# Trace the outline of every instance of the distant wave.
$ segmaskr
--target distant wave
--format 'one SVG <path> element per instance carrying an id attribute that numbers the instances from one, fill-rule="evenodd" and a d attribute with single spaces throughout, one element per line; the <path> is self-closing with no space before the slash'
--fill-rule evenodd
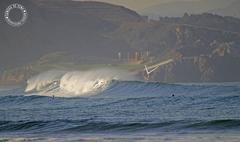
<path id="1" fill-rule="evenodd" d="M 101 70 L 93 73 L 85 72 L 63 72 L 57 80 L 62 81 L 68 85 L 72 83 L 73 88 L 66 88 L 64 93 L 55 98 L 47 97 L 51 94 L 57 95 L 53 92 L 62 92 L 63 88 L 59 83 L 56 88 L 50 87 L 55 83 L 49 83 L 41 78 L 56 81 L 54 77 L 40 77 L 50 75 L 55 72 L 48 72 L 37 76 L 28 82 L 34 89 L 30 96 L 25 96 L 22 88 L 10 91 L 0 91 L 0 94 L 7 94 L 0 97 L 0 133 L 15 132 L 19 134 L 24 133 L 60 133 L 58 132 L 68 133 L 81 132 L 79 133 L 118 132 L 122 133 L 135 132 L 162 132 L 193 133 L 201 131 L 205 133 L 210 132 L 239 132 L 240 128 L 239 109 L 240 95 L 240 88 L 239 83 L 235 83 L 226 85 L 216 84 L 170 84 L 155 82 L 132 81 L 116 80 L 110 80 L 114 78 L 109 78 L 110 81 L 105 89 L 97 88 L 97 95 L 89 96 L 84 96 L 91 94 L 92 87 L 88 93 L 78 94 L 74 93 L 75 89 L 80 90 L 83 88 L 79 84 L 84 86 L 88 81 L 97 80 L 97 77 L 91 78 L 94 73 L 104 78 L 106 74 L 108 78 L 110 73 L 103 74 L 106 72 Z M 80 76 L 85 75 L 86 80 Z M 35 86 L 41 86 L 39 89 Z M 90 79 L 88 76 L 90 73 Z M 116 77 L 114 74 L 112 77 Z"/>
<path id="2" fill-rule="evenodd" d="M 97 69 L 99 70 L 89 71 L 69 71 L 71 72 L 63 71 L 55 71 L 57 70 L 49 71 L 45 72 L 33 77 L 27 81 L 27 86 L 25 90 L 25 92 L 37 92 L 42 95 L 47 96 L 52 96 L 52 95 L 65 97 L 74 96 L 79 96 L 96 94 L 98 92 L 105 90 L 108 86 L 113 80 L 136 80 L 136 78 L 131 74 L 127 72 L 111 69 Z"/>
<path id="3" fill-rule="evenodd" d="M 113 94 L 121 94 L 122 96 L 131 94 L 131 96 L 137 95 L 138 96 L 142 96 L 148 94 L 148 96 L 152 94 L 170 95 L 174 94 L 179 95 L 183 95 L 192 94 L 197 95 L 208 94 L 215 95 L 226 94 L 230 94 L 228 95 L 239 93 L 240 83 L 216 83 L 206 84 L 202 83 L 198 84 L 197 83 L 179 84 L 171 84 L 156 82 L 147 82 L 141 81 L 132 74 L 128 72 L 110 69 L 98 69 L 100 70 L 88 71 L 58 71 L 54 70 L 45 72 L 31 78 L 27 81 L 27 85 L 25 91 L 27 92 L 27 96 L 32 95 L 48 96 L 67 97 L 89 96 L 91 95 L 102 94 L 106 95 L 111 94 L 113 97 Z"/>
<path id="4" fill-rule="evenodd" d="M 236 119 L 217 120 L 207 121 L 188 121 L 184 120 L 176 121 L 152 122 L 153 123 L 143 122 L 131 122 L 121 123 L 99 122 L 95 122 L 88 119 L 85 120 L 65 120 L 43 121 L 0 121 L 0 132 L 17 131 L 25 131 L 25 132 L 29 131 L 33 132 L 50 131 L 61 132 L 59 131 L 66 132 L 105 132 L 112 131 L 110 132 L 117 131 L 115 132 L 121 131 L 126 132 L 133 131 L 150 130 L 154 130 L 158 129 L 162 131 L 167 131 L 172 130 L 176 131 L 183 130 L 187 131 L 196 130 L 212 130 L 221 131 L 227 129 L 235 129 L 240 130 L 240 120 Z"/>

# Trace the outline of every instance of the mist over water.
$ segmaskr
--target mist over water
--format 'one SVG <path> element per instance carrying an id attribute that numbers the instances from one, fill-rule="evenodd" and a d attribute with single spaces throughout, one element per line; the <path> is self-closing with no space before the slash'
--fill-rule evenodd
<path id="1" fill-rule="evenodd" d="M 25 90 L 25 92 L 35 91 L 39 91 L 43 89 L 47 86 L 56 81 L 58 81 L 65 72 L 66 71 L 62 71 L 52 70 L 53 71 L 48 71 L 40 74 L 31 78 L 27 81 L 27 86 Z"/>
<path id="2" fill-rule="evenodd" d="M 42 95 L 47 96 L 51 96 L 53 95 L 63 97 L 81 96 L 86 95 L 93 95 L 107 88 L 107 86 L 114 80 L 118 80 L 133 81 L 140 80 L 130 72 L 112 69 L 97 69 L 99 70 L 77 71 L 60 71 L 54 70 L 45 72 L 31 78 L 27 81 L 27 86 L 25 90 L 25 92 L 31 92 L 35 91 L 38 92 Z"/>

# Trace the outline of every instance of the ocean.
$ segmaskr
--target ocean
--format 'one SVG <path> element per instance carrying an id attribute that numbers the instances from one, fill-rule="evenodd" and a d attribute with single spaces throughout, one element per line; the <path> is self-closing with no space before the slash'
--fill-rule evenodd
<path id="1" fill-rule="evenodd" d="M 100 76 L 99 73 L 61 72 L 52 71 L 33 78 L 28 81 L 28 84 L 16 87 L 0 87 L 0 141 L 26 142 L 31 141 L 43 142 L 47 141 L 52 142 L 75 142 L 79 141 L 90 142 L 187 142 L 217 141 L 236 142 L 240 141 L 240 83 L 179 83 L 171 84 L 155 82 L 138 81 L 131 79 L 128 80 L 120 79 L 114 75 L 109 75 L 109 71 L 101 71 Z"/>

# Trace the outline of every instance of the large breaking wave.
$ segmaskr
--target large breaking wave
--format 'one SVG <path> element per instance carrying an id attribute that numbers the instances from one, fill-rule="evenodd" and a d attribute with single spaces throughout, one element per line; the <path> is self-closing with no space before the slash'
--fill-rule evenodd
<path id="1" fill-rule="evenodd" d="M 136 77 L 132 74 L 128 72 L 124 71 L 117 70 L 111 69 L 97 69 L 99 70 L 81 71 L 61 71 L 53 70 L 45 72 L 31 78 L 27 81 L 27 86 L 24 92 L 31 93 L 27 95 L 33 95 L 37 93 L 38 95 L 51 96 L 55 96 L 68 97 L 75 96 L 92 95 L 102 91 L 106 89 L 110 83 L 114 80 L 136 80 Z"/>
<path id="2" fill-rule="evenodd" d="M 82 72 L 76 71 L 49 71 L 38 75 L 28 80 L 27 92 L 37 96 L 24 96 L 23 88 L 8 90 L 0 90 L 0 133 L 12 133 L 21 135 L 24 134 L 37 134 L 44 135 L 48 133 L 53 134 L 65 133 L 73 134 L 71 133 L 81 134 L 108 133 L 112 134 L 117 133 L 156 133 L 213 133 L 218 132 L 235 133 L 239 134 L 240 126 L 240 108 L 239 104 L 240 100 L 240 83 L 205 83 L 197 84 L 193 83 L 189 84 L 170 84 L 155 82 L 132 81 L 136 79 L 131 74 L 124 72 L 112 70 L 97 70 L 95 71 L 86 71 Z M 98 94 L 90 97 L 74 97 L 79 96 L 91 95 Z M 44 96 L 56 95 L 61 96 L 54 98 Z M 99 86 L 95 84 L 102 80 L 110 83 L 97 83 Z"/>

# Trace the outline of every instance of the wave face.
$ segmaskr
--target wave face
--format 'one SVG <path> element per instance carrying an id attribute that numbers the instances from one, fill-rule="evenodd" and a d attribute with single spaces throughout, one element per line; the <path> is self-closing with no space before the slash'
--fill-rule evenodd
<path id="1" fill-rule="evenodd" d="M 88 71 L 73 71 L 69 72 L 63 71 L 51 71 L 45 72 L 34 77 L 28 80 L 28 84 L 25 90 L 25 92 L 37 92 L 42 95 L 46 96 L 50 96 L 55 95 L 53 96 L 68 97 L 79 96 L 88 95 L 92 95 L 97 93 L 106 89 L 110 82 L 114 80 L 131 80 L 129 79 L 135 80 L 136 78 L 128 73 L 123 71 L 119 71 L 111 69 L 98 69 L 100 70 Z"/>
<path id="2" fill-rule="evenodd" d="M 0 136 L 5 133 L 16 135 L 32 134 L 36 135 L 59 134 L 114 134 L 122 133 L 130 135 L 138 133 L 143 134 L 159 135 L 167 133 L 182 134 L 202 133 L 209 134 L 218 132 L 221 133 L 239 134 L 240 128 L 240 83 L 196 84 L 167 84 L 155 82 L 124 81 L 125 73 L 119 73 L 115 74 L 108 70 L 99 70 L 95 72 L 59 72 L 52 77 L 44 77 L 39 80 L 40 76 L 47 76 L 54 72 L 51 71 L 31 79 L 27 87 L 30 90 L 40 90 L 41 93 L 32 91 L 32 96 L 26 95 L 25 88 L 5 89 L 0 89 Z M 49 92 L 52 94 L 59 93 L 63 91 L 65 97 L 48 97 Z M 98 90 L 92 95 L 85 95 L 93 91 L 95 86 Z M 99 84 L 95 82 L 99 80 Z M 44 96 L 44 92 L 48 95 Z"/>

